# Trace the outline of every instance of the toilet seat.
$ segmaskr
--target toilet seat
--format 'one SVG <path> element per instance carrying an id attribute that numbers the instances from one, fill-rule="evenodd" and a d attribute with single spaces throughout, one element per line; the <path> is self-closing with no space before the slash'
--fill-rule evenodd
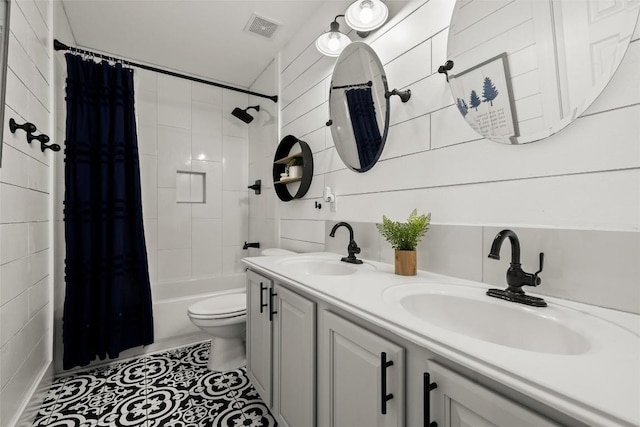
<path id="1" fill-rule="evenodd" d="M 215 296 L 196 303 L 188 307 L 188 312 L 189 316 L 195 319 L 228 319 L 246 315 L 246 292 L 236 292 Z"/>

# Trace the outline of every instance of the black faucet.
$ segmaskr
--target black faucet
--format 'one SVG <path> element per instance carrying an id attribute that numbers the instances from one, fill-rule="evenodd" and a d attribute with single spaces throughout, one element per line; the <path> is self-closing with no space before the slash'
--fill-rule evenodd
<path id="1" fill-rule="evenodd" d="M 354 234 L 353 229 L 350 224 L 344 222 L 340 222 L 334 225 L 329 235 L 331 237 L 335 237 L 335 233 L 338 228 L 343 226 L 347 228 L 350 234 L 348 247 L 347 248 L 348 252 L 348 256 L 341 258 L 341 261 L 356 264 L 361 264 L 364 262 L 361 260 L 356 258 L 354 254 L 359 254 L 361 251 L 354 239 Z"/>
<path id="2" fill-rule="evenodd" d="M 249 248 L 260 248 L 260 243 L 258 242 L 248 243 L 245 241 L 242 249 L 245 250 L 246 250 Z"/>
<path id="3" fill-rule="evenodd" d="M 538 286 L 542 283 L 538 274 L 543 270 L 544 253 L 540 253 L 539 270 L 533 274 L 522 271 L 520 260 L 520 248 L 519 239 L 514 231 L 506 229 L 499 232 L 494 238 L 488 258 L 499 260 L 500 258 L 499 253 L 503 242 L 508 236 L 511 246 L 511 262 L 506 274 L 506 279 L 508 286 L 507 290 L 491 289 L 487 290 L 487 295 L 500 298 L 511 301 L 534 306 L 543 307 L 547 305 L 543 299 L 526 295 L 522 289 L 523 286 Z"/>

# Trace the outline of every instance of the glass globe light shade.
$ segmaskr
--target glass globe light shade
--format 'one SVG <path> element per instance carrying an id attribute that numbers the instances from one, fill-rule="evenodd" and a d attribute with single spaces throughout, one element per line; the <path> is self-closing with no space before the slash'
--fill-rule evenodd
<path id="1" fill-rule="evenodd" d="M 333 30 L 320 35 L 316 41 L 316 49 L 326 56 L 335 57 L 339 56 L 342 51 L 351 41 L 349 37 L 341 32 Z"/>
<path id="2" fill-rule="evenodd" d="M 388 7 L 380 0 L 357 0 L 349 6 L 345 14 L 345 21 L 350 27 L 357 31 L 364 32 L 372 31 L 383 25 L 386 21 L 388 17 Z"/>

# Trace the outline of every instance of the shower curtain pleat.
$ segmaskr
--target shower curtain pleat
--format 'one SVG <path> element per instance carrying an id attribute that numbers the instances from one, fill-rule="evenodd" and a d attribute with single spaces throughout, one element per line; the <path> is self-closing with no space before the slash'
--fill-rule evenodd
<path id="1" fill-rule="evenodd" d="M 367 170 L 379 157 L 382 144 L 382 139 L 379 128 L 377 123 L 375 109 L 371 88 L 354 88 L 345 91 L 351 121 L 358 152 L 361 169 Z"/>
<path id="2" fill-rule="evenodd" d="M 66 93 L 67 111 L 65 153 L 65 189 L 64 212 L 66 253 L 65 268 L 66 287 L 63 320 L 64 369 L 87 365 L 96 358 L 115 358 L 125 349 L 153 343 L 153 323 L 151 295 L 142 213 L 139 161 L 134 106 L 133 70 L 123 68 L 121 64 L 111 65 L 104 61 L 99 63 L 66 53 L 67 68 Z"/>

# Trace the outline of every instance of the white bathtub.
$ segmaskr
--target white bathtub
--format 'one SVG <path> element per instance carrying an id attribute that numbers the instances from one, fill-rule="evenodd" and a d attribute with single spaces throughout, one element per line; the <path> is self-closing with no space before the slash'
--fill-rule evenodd
<path id="1" fill-rule="evenodd" d="M 154 339 L 156 343 L 163 342 L 167 345 L 177 344 L 183 342 L 187 336 L 194 336 L 194 339 L 203 339 L 207 336 L 197 327 L 193 325 L 187 314 L 187 309 L 191 304 L 204 299 L 217 292 L 232 292 L 246 289 L 246 273 L 238 273 L 232 275 L 207 277 L 177 281 L 163 281 L 151 284 L 153 306 L 154 328 Z"/>

